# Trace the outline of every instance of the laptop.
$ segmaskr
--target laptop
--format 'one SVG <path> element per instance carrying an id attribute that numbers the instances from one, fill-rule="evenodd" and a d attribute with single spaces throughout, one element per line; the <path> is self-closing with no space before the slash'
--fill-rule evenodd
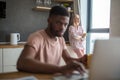
<path id="1" fill-rule="evenodd" d="M 89 80 L 120 80 L 120 38 L 112 38 L 114 39 L 104 40 L 96 40 L 94 46 L 93 55 L 91 61 L 89 73 Z"/>

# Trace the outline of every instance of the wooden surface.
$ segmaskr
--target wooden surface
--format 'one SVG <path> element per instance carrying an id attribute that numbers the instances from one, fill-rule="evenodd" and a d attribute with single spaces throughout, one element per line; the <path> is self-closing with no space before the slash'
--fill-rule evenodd
<path id="1" fill-rule="evenodd" d="M 25 44 L 26 43 L 20 43 L 16 45 L 6 44 L 0 44 L 0 48 L 23 48 Z M 66 42 L 66 45 L 69 46 L 70 45 L 69 42 Z"/>
<path id="2" fill-rule="evenodd" d="M 51 74 L 36 74 L 23 72 L 12 72 L 10 73 L 0 73 L 0 80 L 7 79 L 11 79 L 9 80 L 20 78 L 31 76 L 33 76 L 39 80 L 52 80 L 53 75 Z"/>
<path id="3" fill-rule="evenodd" d="M 23 48 L 25 44 L 22 43 L 17 45 L 4 44 L 0 44 L 0 48 Z"/>
<path id="4" fill-rule="evenodd" d="M 38 11 L 48 11 L 52 8 L 48 7 L 37 6 L 33 8 L 33 10 Z"/>

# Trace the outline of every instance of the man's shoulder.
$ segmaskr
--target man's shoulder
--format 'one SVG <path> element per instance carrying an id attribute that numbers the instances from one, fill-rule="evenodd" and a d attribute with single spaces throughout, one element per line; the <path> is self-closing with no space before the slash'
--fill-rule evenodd
<path id="1" fill-rule="evenodd" d="M 42 29 L 40 30 L 39 30 L 33 33 L 34 34 L 40 34 L 45 32 L 46 31 Z"/>
<path id="2" fill-rule="evenodd" d="M 34 32 L 31 34 L 29 35 L 36 36 L 40 36 L 45 33 L 45 30 L 41 29 L 43 30 L 39 30 L 35 32 Z"/>
<path id="3" fill-rule="evenodd" d="M 28 40 L 30 38 L 31 39 L 42 38 L 43 36 L 44 33 L 45 35 L 45 30 L 39 30 L 30 34 Z"/>
<path id="4" fill-rule="evenodd" d="M 35 32 L 34 32 L 30 34 L 28 38 L 28 42 L 33 42 L 31 43 L 35 42 L 33 43 L 39 43 L 43 41 L 44 41 L 44 36 L 42 35 L 46 33 L 43 32 L 46 30 L 40 30 Z"/>

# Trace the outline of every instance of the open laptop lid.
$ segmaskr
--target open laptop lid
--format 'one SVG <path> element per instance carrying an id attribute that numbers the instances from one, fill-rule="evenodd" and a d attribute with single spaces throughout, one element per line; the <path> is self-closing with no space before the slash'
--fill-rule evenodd
<path id="1" fill-rule="evenodd" d="M 120 80 L 120 38 L 113 38 L 115 39 L 103 40 L 96 40 L 95 43 L 94 47 L 93 54 L 90 67 L 89 77 L 90 79 L 88 80 Z"/>

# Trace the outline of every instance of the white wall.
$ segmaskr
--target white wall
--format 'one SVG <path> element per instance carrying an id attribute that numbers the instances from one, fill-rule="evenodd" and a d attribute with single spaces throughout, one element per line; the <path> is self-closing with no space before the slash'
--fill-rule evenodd
<path id="1" fill-rule="evenodd" d="M 111 0 L 111 7 L 110 20 L 110 37 L 120 37 L 120 0 Z"/>

